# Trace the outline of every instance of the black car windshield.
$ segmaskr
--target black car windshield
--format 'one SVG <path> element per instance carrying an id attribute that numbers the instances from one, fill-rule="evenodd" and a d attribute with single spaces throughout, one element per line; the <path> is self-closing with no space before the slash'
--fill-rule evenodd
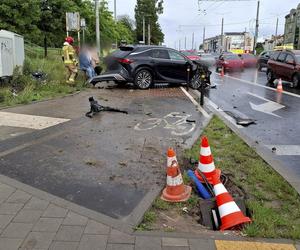
<path id="1" fill-rule="evenodd" d="M 234 54 L 227 54 L 223 56 L 225 58 L 223 59 L 230 60 L 235 60 L 239 59 L 238 55 Z"/>

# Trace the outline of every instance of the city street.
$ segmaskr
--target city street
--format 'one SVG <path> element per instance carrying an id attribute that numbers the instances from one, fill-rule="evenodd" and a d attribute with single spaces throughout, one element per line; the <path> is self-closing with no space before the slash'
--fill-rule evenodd
<path id="1" fill-rule="evenodd" d="M 209 100 L 207 104 L 211 106 L 218 111 L 222 110 L 221 114 L 225 116 L 240 131 L 254 142 L 265 147 L 274 159 L 280 161 L 281 166 L 278 170 L 280 174 L 294 186 L 299 193 L 300 191 L 300 170 L 299 166 L 300 154 L 300 131 L 297 125 L 300 121 L 299 113 L 300 103 L 299 89 L 295 89 L 288 87 L 288 83 L 283 85 L 285 91 L 282 93 L 277 92 L 276 88 L 267 86 L 267 82 L 265 72 L 258 72 L 253 69 L 245 69 L 243 73 L 237 72 L 230 72 L 223 78 L 214 72 L 212 76 L 212 82 L 217 85 L 217 89 L 209 89 L 206 94 Z M 232 116 L 236 116 L 244 118 L 250 118 L 256 120 L 256 124 L 245 127 L 236 124 Z"/>

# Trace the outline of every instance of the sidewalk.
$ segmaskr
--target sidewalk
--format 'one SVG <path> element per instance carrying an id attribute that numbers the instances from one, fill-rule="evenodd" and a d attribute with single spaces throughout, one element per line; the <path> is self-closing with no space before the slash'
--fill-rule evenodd
<path id="1" fill-rule="evenodd" d="M 135 233 L 128 228 L 115 226 L 108 226 L 109 223 L 94 219 L 95 216 L 87 209 L 55 197 L 44 192 L 21 183 L 4 176 L 0 174 L 0 250 L 15 250 L 19 249 L 26 250 L 34 249 L 69 250 L 91 250 L 95 249 L 104 250 L 166 250 L 170 249 L 181 250 L 211 250 L 215 249 L 222 250 L 245 249 L 278 249 L 293 250 L 298 249 L 288 240 L 278 241 L 281 243 L 274 243 L 248 242 L 222 240 L 227 237 L 220 237 L 220 240 L 216 240 L 212 237 L 195 238 L 198 236 L 189 235 L 190 237 L 175 236 L 171 233 Z M 240 238 L 233 240 L 242 240 Z M 92 216 L 85 216 L 89 214 Z"/>

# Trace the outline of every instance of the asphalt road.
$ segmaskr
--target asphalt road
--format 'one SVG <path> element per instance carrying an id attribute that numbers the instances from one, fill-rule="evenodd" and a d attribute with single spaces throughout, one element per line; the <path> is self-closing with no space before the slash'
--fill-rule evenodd
<path id="1" fill-rule="evenodd" d="M 4 175 L 45 191 L 116 219 L 126 220 L 132 217 L 136 208 L 146 201 L 156 197 L 149 195 L 156 190 L 160 191 L 165 184 L 166 157 L 165 152 L 170 145 L 178 150 L 189 138 L 201 128 L 203 119 L 189 99 L 184 94 L 180 88 L 172 89 L 155 89 L 143 91 L 130 89 L 109 88 L 107 89 L 95 89 L 86 91 L 74 96 L 2 110 L 0 110 L 0 174 Z M 97 115 L 92 119 L 88 118 L 84 115 L 89 109 L 88 98 L 92 94 L 102 105 L 124 109 L 128 111 L 128 115 L 118 113 L 104 112 Z M 1 124 L 5 119 L 6 123 Z"/>
<path id="2" fill-rule="evenodd" d="M 238 129 L 249 138 L 261 145 L 270 152 L 274 159 L 279 161 L 282 167 L 281 173 L 300 193 L 300 127 L 296 124 L 300 124 L 300 117 L 299 113 L 300 107 L 300 101 L 299 90 L 288 88 L 285 83 L 284 89 L 290 92 L 280 93 L 270 86 L 266 86 L 266 77 L 264 73 L 256 73 L 255 70 L 249 69 L 241 73 L 233 72 L 228 74 L 223 78 L 216 74 L 212 74 L 212 82 L 217 84 L 217 88 L 208 90 L 206 94 L 211 102 L 211 106 L 220 111 L 229 120 L 235 124 L 231 115 L 242 117 L 256 119 L 256 125 L 251 125 L 247 127 L 237 126 Z"/>

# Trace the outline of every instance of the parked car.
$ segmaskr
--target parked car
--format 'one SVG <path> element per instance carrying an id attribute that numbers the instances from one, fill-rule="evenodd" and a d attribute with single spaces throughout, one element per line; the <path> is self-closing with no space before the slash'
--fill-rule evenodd
<path id="1" fill-rule="evenodd" d="M 229 71 L 238 70 L 243 71 L 244 69 L 244 63 L 239 56 L 235 54 L 230 54 L 226 53 L 220 55 L 216 63 L 216 70 L 218 73 L 223 66 L 224 71 Z"/>
<path id="2" fill-rule="evenodd" d="M 263 51 L 259 56 L 257 62 L 257 67 L 260 72 L 262 68 L 267 68 L 267 64 L 269 59 L 270 59 L 270 57 L 274 51 Z"/>
<path id="3" fill-rule="evenodd" d="M 243 54 L 239 54 L 239 57 L 243 60 L 244 64 L 244 66 L 245 68 L 250 67 L 256 67 L 257 63 L 257 58 L 252 54 L 247 53 Z"/>
<path id="4" fill-rule="evenodd" d="M 200 57 L 199 62 L 203 64 L 204 65 L 209 66 L 207 67 L 214 66 L 216 64 L 216 60 L 214 56 L 212 54 L 206 53 L 202 53 L 201 55 L 200 53 Z"/>
<path id="5" fill-rule="evenodd" d="M 137 45 L 133 46 L 123 46 L 103 60 L 106 65 L 107 71 L 100 75 L 93 77 L 89 82 L 94 85 L 99 82 L 106 81 L 113 81 L 118 84 L 124 85 L 128 82 L 134 82 L 135 86 L 141 89 L 147 89 L 154 83 L 162 83 L 177 84 L 186 83 L 189 75 L 191 80 L 189 85 L 193 88 L 199 88 L 201 84 L 199 79 L 203 72 L 205 76 L 209 76 L 207 69 L 194 61 L 192 61 L 183 54 L 173 49 L 160 46 L 154 46 Z M 190 71 L 187 70 L 189 67 Z"/>
<path id="6" fill-rule="evenodd" d="M 281 78 L 283 80 L 288 81 L 293 83 L 293 87 L 300 87 L 300 50 L 288 50 L 284 51 L 277 51 L 273 53 L 268 61 L 267 67 L 267 78 L 269 83 L 273 83 L 275 79 Z"/>
<path id="7" fill-rule="evenodd" d="M 193 50 L 181 50 L 183 51 L 179 51 L 186 56 L 188 58 L 193 61 L 198 61 L 200 60 L 200 56 L 198 55 L 197 51 Z"/>

